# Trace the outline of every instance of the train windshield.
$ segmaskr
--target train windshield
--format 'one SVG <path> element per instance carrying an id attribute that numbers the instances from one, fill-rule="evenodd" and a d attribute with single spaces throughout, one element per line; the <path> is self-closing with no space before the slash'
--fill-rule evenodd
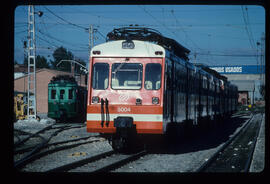
<path id="1" fill-rule="evenodd" d="M 142 64 L 136 63 L 115 63 L 113 64 L 112 65 L 112 78 L 111 85 L 112 89 L 141 89 L 142 79 L 142 72 L 143 68 Z"/>
<path id="2" fill-rule="evenodd" d="M 108 87 L 109 70 L 109 64 L 105 63 L 95 63 L 93 67 L 93 82 L 92 80 L 93 89 L 102 90 L 107 89 Z"/>
<path id="3" fill-rule="evenodd" d="M 160 89 L 161 85 L 161 65 L 157 63 L 150 63 L 146 65 L 145 74 L 145 89 L 150 90 L 156 90 Z"/>

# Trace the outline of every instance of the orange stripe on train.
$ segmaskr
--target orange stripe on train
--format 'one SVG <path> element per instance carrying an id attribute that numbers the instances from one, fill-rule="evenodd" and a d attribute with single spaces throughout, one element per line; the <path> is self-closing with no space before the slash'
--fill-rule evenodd
<path id="1" fill-rule="evenodd" d="M 131 113 L 136 114 L 163 114 L 163 108 L 160 106 L 140 106 L 122 105 L 110 105 L 109 108 L 109 113 L 114 113 L 114 114 L 118 113 L 122 113 L 131 114 Z M 87 113 L 101 113 L 101 105 L 99 104 L 95 105 L 93 105 L 87 106 Z"/>
<path id="2" fill-rule="evenodd" d="M 143 122 L 135 121 L 133 122 L 136 126 L 137 133 L 161 134 L 163 133 L 163 129 L 162 122 Z M 116 132 L 116 128 L 112 125 L 114 125 L 114 121 L 110 121 L 108 126 L 106 126 L 106 122 L 103 123 L 103 127 L 101 126 L 101 122 L 99 121 L 87 121 L 87 132 L 91 132 L 108 133 L 114 133 Z"/>

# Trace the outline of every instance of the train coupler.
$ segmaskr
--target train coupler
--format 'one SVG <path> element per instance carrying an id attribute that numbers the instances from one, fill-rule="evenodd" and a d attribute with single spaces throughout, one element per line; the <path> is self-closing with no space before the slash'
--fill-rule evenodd
<path id="1" fill-rule="evenodd" d="M 133 118 L 131 117 L 118 117 L 114 119 L 114 127 L 116 127 L 116 132 L 112 137 L 112 145 L 113 149 L 121 152 L 122 151 L 127 150 L 129 149 L 131 144 L 136 136 L 136 126 L 137 125 L 133 124 Z"/>

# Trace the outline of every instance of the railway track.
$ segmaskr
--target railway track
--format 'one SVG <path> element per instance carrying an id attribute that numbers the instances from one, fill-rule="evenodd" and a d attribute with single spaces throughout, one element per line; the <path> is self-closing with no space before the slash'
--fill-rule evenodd
<path id="1" fill-rule="evenodd" d="M 256 144 L 256 142 L 260 128 L 262 117 L 260 114 L 255 114 L 250 118 L 236 134 L 232 137 L 219 149 L 202 165 L 194 172 L 248 172 L 252 159 L 253 154 Z"/>
<path id="2" fill-rule="evenodd" d="M 48 172 L 90 172 L 94 173 L 105 172 L 109 172 L 114 170 L 137 159 L 147 154 L 147 150 L 144 150 L 137 153 L 132 154 L 128 154 L 128 155 L 116 153 L 115 151 L 110 151 L 106 152 L 93 156 L 87 157 L 87 158 L 64 165 L 45 171 Z"/>
<path id="3" fill-rule="evenodd" d="M 143 161 L 138 159 L 142 157 L 148 160 L 152 153 L 153 152 L 144 150 L 133 154 L 120 154 L 112 151 L 108 143 L 99 143 L 100 139 L 90 140 L 91 136 L 87 136 L 74 139 L 49 143 L 48 138 L 41 138 L 39 134 L 34 135 L 46 142 L 42 144 L 26 148 L 18 149 L 15 152 L 19 154 L 24 153 L 31 155 L 21 162 L 15 162 L 15 168 L 21 169 L 25 171 L 54 172 L 89 172 L 93 173 L 118 171 L 120 169 L 127 168 L 135 166 L 140 170 L 140 164 L 136 165 L 137 159 L 139 164 Z M 230 136 L 229 140 L 224 143 L 213 155 L 211 152 L 212 157 L 209 158 L 210 154 L 206 155 L 209 159 L 196 169 L 195 172 L 230 172 L 234 171 L 239 172 L 248 172 L 254 149 L 256 144 L 256 140 L 259 130 L 262 117 L 257 114 L 250 116 L 249 120 L 243 121 L 242 125 L 238 132 L 234 133 L 233 137 Z M 242 149 L 238 146 L 245 143 L 249 149 L 246 151 L 242 145 L 243 150 L 242 151 L 246 153 L 242 159 L 243 154 L 234 152 L 234 151 Z M 57 129 L 55 126 L 50 130 L 55 129 L 57 130 L 50 134 L 56 134 L 70 127 L 57 126 Z M 67 159 L 67 156 L 73 153 L 78 153 L 79 156 Z M 93 151 L 96 143 L 100 146 L 99 151 Z M 183 151 L 178 154 L 180 158 L 184 156 L 185 151 Z M 237 159 L 241 159 L 241 163 L 238 167 L 236 163 Z M 55 160 L 55 164 L 48 163 L 49 160 Z M 224 168 L 224 165 L 234 166 L 236 168 L 228 167 Z M 252 140 L 245 139 L 242 137 L 252 137 Z M 194 172 L 194 166 L 192 170 L 188 169 L 187 172 Z M 198 153 L 194 152 L 193 154 L 199 154 L 200 149 L 198 149 Z M 241 117 L 241 115 L 236 115 L 235 117 Z M 42 169 L 42 164 L 46 165 Z M 31 164 L 36 166 L 27 166 Z M 83 148 L 85 144 L 87 147 Z M 230 158 L 234 160 L 227 160 Z M 245 135 L 249 132 L 248 136 Z M 249 131 L 257 129 L 255 131 Z M 20 132 L 24 134 L 28 133 Z"/>
<path id="4" fill-rule="evenodd" d="M 61 132 L 65 131 L 66 130 L 77 128 L 81 128 L 85 125 L 76 126 L 78 125 L 59 125 L 53 124 L 51 125 L 46 127 L 42 129 L 35 133 L 32 133 L 19 130 L 14 130 L 21 134 L 28 135 L 26 138 L 22 139 L 18 138 L 18 142 L 14 144 L 14 156 L 19 155 L 19 159 L 14 159 L 14 168 L 19 169 L 23 168 L 25 166 L 35 160 L 52 153 L 63 150 L 73 148 L 80 145 L 87 144 L 95 142 L 100 140 L 97 140 L 83 141 L 96 136 L 88 136 L 75 139 L 72 139 L 68 140 L 49 143 L 52 138 L 56 136 Z M 25 142 L 29 141 L 32 137 L 37 137 L 41 139 L 41 140 L 38 144 L 20 148 Z M 48 137 L 42 136 L 39 134 L 46 132 L 44 131 L 53 130 L 56 129 L 56 131 L 53 131 Z M 75 142 L 74 144 L 69 144 L 72 143 Z M 67 144 L 68 145 L 64 145 L 62 144 Z M 62 145 L 64 146 L 58 146 Z"/>

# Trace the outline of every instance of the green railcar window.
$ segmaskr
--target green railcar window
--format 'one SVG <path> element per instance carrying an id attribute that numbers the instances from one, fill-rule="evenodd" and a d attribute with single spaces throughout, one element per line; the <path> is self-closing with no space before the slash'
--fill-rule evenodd
<path id="1" fill-rule="evenodd" d="M 56 99 L 56 90 L 52 89 L 51 92 L 51 99 Z"/>
<path id="2" fill-rule="evenodd" d="M 60 92 L 60 99 L 64 99 L 65 90 L 63 89 L 61 89 Z"/>
<path id="3" fill-rule="evenodd" d="M 69 99 L 73 99 L 73 89 L 69 89 L 68 92 L 68 97 Z"/>

